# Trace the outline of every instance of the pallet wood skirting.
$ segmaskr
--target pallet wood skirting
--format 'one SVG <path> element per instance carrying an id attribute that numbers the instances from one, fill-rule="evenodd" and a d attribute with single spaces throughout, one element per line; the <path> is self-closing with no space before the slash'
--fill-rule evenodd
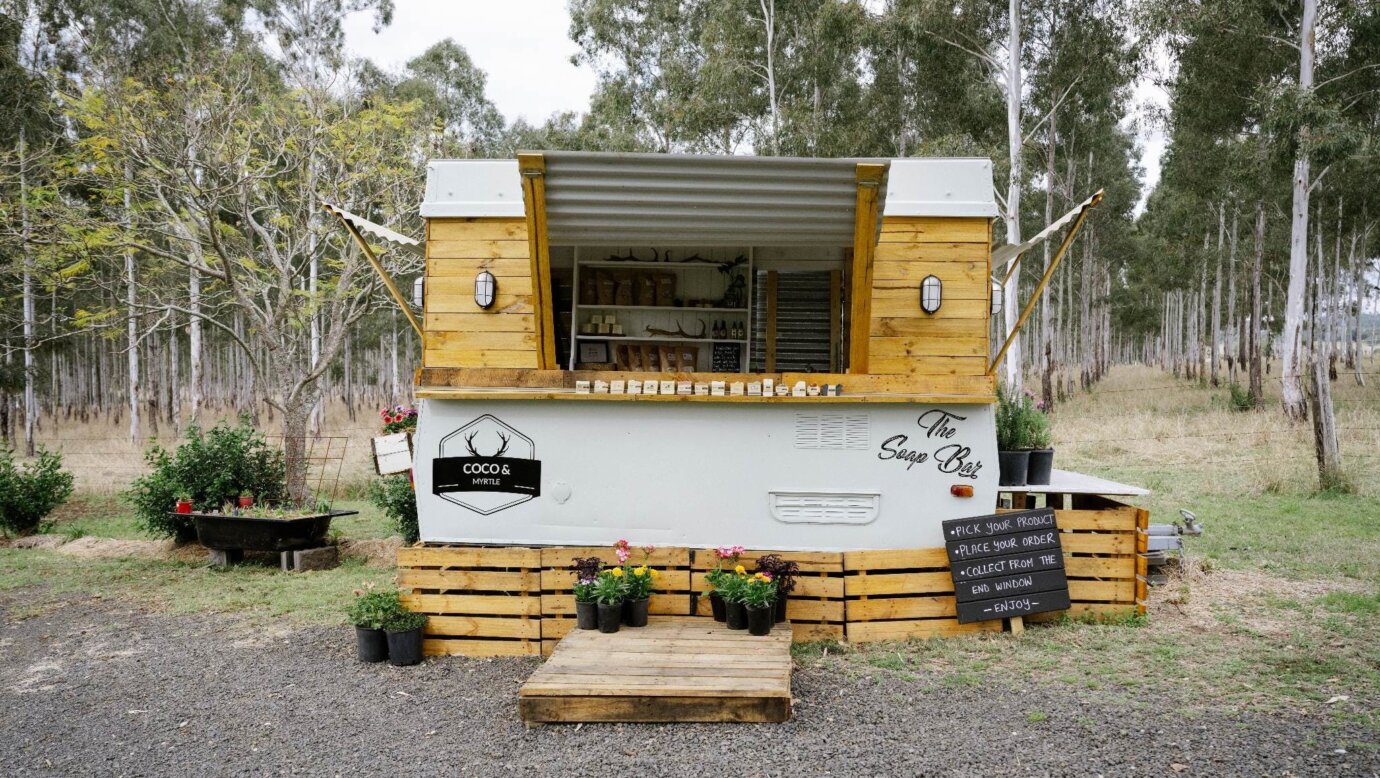
<path id="1" fill-rule="evenodd" d="M 405 607 L 429 615 L 423 642 L 424 655 L 504 656 L 540 654 L 542 613 L 540 583 L 541 549 L 506 547 L 420 546 L 398 549 L 399 587 L 412 590 L 402 596 Z"/>
<path id="2" fill-rule="evenodd" d="M 537 548 L 431 545 L 399 550 L 399 585 L 412 591 L 403 598 L 409 608 L 430 615 L 423 651 L 428 655 L 455 654 L 482 656 L 549 654 L 574 625 L 572 558 L 598 556 L 608 564 L 615 561 L 611 547 L 560 547 Z M 853 642 L 937 637 L 1002 630 L 1001 620 L 959 626 L 945 549 L 944 548 L 843 552 L 746 551 L 741 560 L 749 566 L 767 552 L 798 562 L 801 572 L 786 607 L 795 642 L 846 639 Z M 1067 615 L 1076 618 L 1125 618 L 1145 613 L 1148 511 L 1104 498 L 1077 496 L 1064 508 L 1056 507 L 1072 606 L 1069 611 L 1032 616 L 1029 621 L 1055 620 Z M 716 564 L 711 550 L 669 547 L 655 549 L 647 563 L 663 572 L 651 602 L 651 614 L 665 616 L 708 615 L 708 602 L 698 596 L 708 588 L 704 574 Z M 641 551 L 634 548 L 632 562 L 642 562 Z"/>

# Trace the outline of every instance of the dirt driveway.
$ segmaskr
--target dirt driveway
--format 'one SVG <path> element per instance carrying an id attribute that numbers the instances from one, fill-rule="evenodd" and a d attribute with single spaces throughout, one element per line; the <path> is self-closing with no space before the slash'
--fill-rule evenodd
<path id="1" fill-rule="evenodd" d="M 1353 744 L 1372 742 L 1375 733 L 1315 717 L 1176 713 L 1168 693 L 1005 684 L 994 678 L 953 686 L 935 672 L 899 675 L 813 661 L 795 673 L 796 716 L 784 725 L 601 725 L 526 727 L 516 717 L 516 691 L 537 660 L 438 659 L 407 670 L 355 663 L 350 634 L 346 628 L 257 629 L 231 618 L 154 615 L 104 601 L 72 600 L 58 608 L 27 619 L 17 591 L 0 597 L 0 762 L 6 775 L 578 775 L 609 774 L 785 776 L 828 775 L 1373 775 L 1380 771 L 1380 754 Z"/>

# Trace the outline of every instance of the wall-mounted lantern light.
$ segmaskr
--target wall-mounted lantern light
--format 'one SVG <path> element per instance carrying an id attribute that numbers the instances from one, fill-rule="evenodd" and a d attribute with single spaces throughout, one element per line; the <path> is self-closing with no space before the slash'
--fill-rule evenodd
<path id="1" fill-rule="evenodd" d="M 929 275 L 922 280 L 920 291 L 920 301 L 922 309 L 929 314 L 934 314 L 939 310 L 942 302 L 942 282 L 937 276 Z"/>
<path id="2" fill-rule="evenodd" d="M 484 270 L 477 275 L 475 281 L 475 302 L 482 309 L 489 309 L 493 305 L 496 298 L 497 285 L 496 280 L 491 272 Z"/>
<path id="3" fill-rule="evenodd" d="M 993 279 L 991 282 L 991 297 L 990 312 L 992 316 L 996 316 L 1002 312 L 1004 303 L 1004 285 L 999 281 Z"/>
<path id="4" fill-rule="evenodd" d="M 419 276 L 413 281 L 412 296 L 412 303 L 415 308 L 419 309 L 423 308 L 424 302 L 424 296 L 425 276 Z"/>

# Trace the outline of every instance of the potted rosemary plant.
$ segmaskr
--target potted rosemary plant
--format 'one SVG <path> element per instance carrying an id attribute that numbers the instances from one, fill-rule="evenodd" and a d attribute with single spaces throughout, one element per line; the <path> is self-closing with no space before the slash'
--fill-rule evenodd
<path id="1" fill-rule="evenodd" d="M 746 612 L 747 629 L 751 635 L 762 636 L 769 634 L 775 621 L 775 604 L 778 592 L 777 584 L 770 573 L 759 571 L 745 579 L 741 596 L 741 600 Z"/>
<path id="2" fill-rule="evenodd" d="M 598 612 L 597 581 L 603 561 L 598 557 L 573 558 L 572 568 L 576 578 L 573 588 L 576 604 L 577 628 L 585 630 L 598 629 Z"/>
<path id="3" fill-rule="evenodd" d="M 1027 483 L 1031 485 L 1049 485 L 1052 473 L 1054 453 L 1052 446 L 1052 433 L 1049 419 L 1042 402 L 1034 400 L 1033 394 L 1027 393 L 1026 403 L 1027 407 L 1024 417 L 1027 429 L 1027 444 L 1029 448 L 1029 458 L 1027 474 Z"/>
<path id="4" fill-rule="evenodd" d="M 1011 397 L 1003 386 L 998 386 L 998 403 L 995 416 L 999 464 L 999 486 L 1026 486 L 1029 463 L 1029 426 L 1025 417 L 1027 409 L 1023 397 Z"/>
<path id="5" fill-rule="evenodd" d="M 388 643 L 384 628 L 385 623 L 394 615 L 403 611 L 398 591 L 374 590 L 374 583 L 366 583 L 363 588 L 354 590 L 355 597 L 348 610 L 348 618 L 355 627 L 358 659 L 363 662 L 375 663 L 383 661 L 389 657 Z"/>
<path id="6" fill-rule="evenodd" d="M 384 622 L 384 629 L 387 634 L 388 651 L 390 664 L 397 666 L 408 666 L 420 663 L 422 656 L 422 633 L 428 616 L 401 609 L 392 615 Z"/>
<path id="7" fill-rule="evenodd" d="M 603 633 L 616 633 L 619 629 L 622 619 L 623 607 L 626 591 L 625 573 L 622 567 L 613 567 L 599 573 L 595 583 L 595 594 L 597 605 L 597 622 L 599 631 Z"/>

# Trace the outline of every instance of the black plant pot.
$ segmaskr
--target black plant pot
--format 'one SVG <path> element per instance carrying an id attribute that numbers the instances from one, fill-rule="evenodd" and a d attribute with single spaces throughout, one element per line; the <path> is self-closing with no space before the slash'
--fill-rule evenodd
<path id="1" fill-rule="evenodd" d="M 598 607 L 597 603 L 593 601 L 587 602 L 581 602 L 577 601 L 576 605 L 577 623 L 578 628 L 584 630 L 593 630 L 598 628 Z"/>
<path id="2" fill-rule="evenodd" d="M 712 615 L 716 622 L 726 622 L 726 604 L 721 595 L 717 592 L 711 592 L 709 598 Z"/>
<path id="3" fill-rule="evenodd" d="M 622 618 L 624 625 L 637 628 L 646 626 L 648 622 L 649 598 L 644 597 L 638 601 L 624 601 Z"/>
<path id="4" fill-rule="evenodd" d="M 389 663 L 395 666 L 407 666 L 419 664 L 422 658 L 422 627 L 416 629 L 398 632 L 387 631 L 387 646 Z"/>
<path id="5" fill-rule="evenodd" d="M 597 606 L 597 616 L 598 628 L 601 633 L 618 633 L 622 620 L 623 606 L 622 602 L 610 604 L 599 602 Z"/>
<path id="6" fill-rule="evenodd" d="M 387 636 L 383 630 L 356 626 L 357 650 L 359 660 L 368 663 L 376 663 L 386 660 L 389 656 Z"/>
<path id="7" fill-rule="evenodd" d="M 1026 486 L 1030 452 L 1026 450 L 1019 451 L 999 451 L 999 486 Z"/>
<path id="8" fill-rule="evenodd" d="M 764 636 L 769 634 L 773 626 L 775 609 L 772 604 L 759 607 L 746 607 L 747 626 L 749 634 L 756 636 Z"/>
<path id="9" fill-rule="evenodd" d="M 747 628 L 747 612 L 745 607 L 741 602 L 726 602 L 726 625 L 728 629 L 735 630 L 743 630 Z"/>
<path id="10" fill-rule="evenodd" d="M 774 623 L 781 623 L 785 622 L 787 618 L 787 598 L 785 594 L 778 593 L 774 606 Z"/>
<path id="11" fill-rule="evenodd" d="M 1027 485 L 1049 485 L 1051 478 L 1053 466 L 1054 449 L 1037 449 L 1029 451 L 1029 461 L 1027 471 Z"/>

